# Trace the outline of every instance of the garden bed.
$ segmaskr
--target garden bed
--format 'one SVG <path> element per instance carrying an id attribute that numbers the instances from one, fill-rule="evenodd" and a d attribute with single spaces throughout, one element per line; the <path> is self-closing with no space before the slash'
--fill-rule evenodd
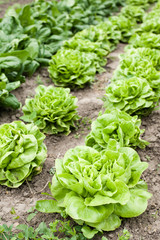
<path id="1" fill-rule="evenodd" d="M 1 195 L 0 200 L 0 214 L 1 224 L 13 225 L 16 226 L 20 221 L 22 224 L 26 216 L 27 210 L 34 206 L 37 200 L 46 198 L 46 196 L 42 196 L 40 192 L 50 192 L 46 184 L 52 180 L 55 159 L 63 157 L 65 153 L 68 149 L 73 148 L 78 145 L 84 145 L 84 138 L 90 131 L 90 121 L 97 118 L 98 114 L 102 107 L 103 103 L 101 99 L 105 92 L 105 88 L 114 71 L 119 63 L 118 56 L 123 52 L 125 45 L 123 44 L 119 44 L 117 50 L 116 50 L 110 54 L 106 68 L 106 72 L 97 76 L 97 80 L 93 85 L 82 90 L 72 91 L 71 93 L 78 98 L 78 111 L 82 118 L 78 130 L 73 131 L 69 136 L 57 135 L 46 136 L 45 142 L 48 150 L 48 155 L 42 173 L 33 178 L 32 182 L 25 182 L 22 186 L 17 189 L 10 189 L 6 187 L 0 186 L 0 191 Z M 147 210 L 140 216 L 136 218 L 128 219 L 124 220 L 120 228 L 114 232 L 104 233 L 104 235 L 110 240 L 116 240 L 119 232 L 120 233 L 124 227 L 132 234 L 132 239 L 137 240 L 159 240 L 160 232 L 159 224 L 160 226 L 160 193 L 159 189 L 160 181 L 160 147 L 159 149 L 160 143 L 160 111 L 158 110 L 153 112 L 150 116 L 142 119 L 142 127 L 146 129 L 144 136 L 144 139 L 150 142 L 150 145 L 143 150 L 138 150 L 142 161 L 146 161 L 149 163 L 149 167 L 143 175 L 143 179 L 148 183 L 149 190 L 153 195 L 149 202 Z M 49 77 L 48 70 L 44 68 L 39 70 L 30 78 L 26 77 L 26 82 L 21 85 L 21 87 L 14 91 L 14 93 L 23 106 L 26 98 L 35 94 L 34 89 L 40 84 L 48 85 L 53 84 Z M 7 123 L 17 120 L 22 116 L 21 110 L 4 110 L 0 112 L 0 124 Z M 39 223 L 43 221 L 47 223 L 54 221 L 56 219 L 63 219 L 57 214 L 46 214 L 38 213 L 29 224 L 33 227 L 37 227 Z M 5 9 L 8 7 L 9 3 L 0 4 L 0 13 L 2 18 Z M 14 216 L 10 213 L 12 207 L 15 209 L 16 213 L 21 218 L 12 220 Z M 96 239 L 101 239 L 100 235 L 93 238 Z M 17 2 L 23 3 L 23 1 L 16 1 Z"/>

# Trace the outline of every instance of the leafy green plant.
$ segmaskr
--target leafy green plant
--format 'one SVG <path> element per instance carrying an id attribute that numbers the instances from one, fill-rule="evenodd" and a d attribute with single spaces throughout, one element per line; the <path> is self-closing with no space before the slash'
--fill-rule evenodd
<path id="1" fill-rule="evenodd" d="M 76 32 L 85 29 L 83 28 L 87 28 L 91 25 L 96 25 L 101 21 L 112 14 L 112 12 L 118 11 L 118 6 L 123 5 L 125 1 L 123 0 L 106 1 L 102 0 L 88 0 L 90 1 L 82 0 L 81 1 L 77 0 L 70 1 L 62 0 L 59 5 L 63 5 L 63 11 L 68 11 L 69 22 L 73 24 L 71 28 L 72 32 Z"/>
<path id="2" fill-rule="evenodd" d="M 86 84 L 92 83 L 94 80 L 97 68 L 96 64 L 95 64 L 97 56 L 97 55 L 93 53 L 89 53 L 81 52 L 77 50 L 67 49 L 63 49 L 58 51 L 56 55 L 53 56 L 51 61 L 50 62 L 50 66 L 48 70 L 49 70 L 50 76 L 55 84 L 59 86 L 75 88 L 75 87 L 79 88 L 83 88 Z"/>
<path id="3" fill-rule="evenodd" d="M 128 230 L 124 228 L 123 231 L 122 235 L 118 234 L 118 240 L 129 240 L 131 236 L 131 235 Z"/>
<path id="4" fill-rule="evenodd" d="M 141 23 L 145 14 L 145 12 L 143 8 L 141 6 L 127 5 L 128 6 L 123 7 L 121 11 L 121 14 L 127 18 L 132 20 L 136 20 L 139 24 L 140 21 Z"/>
<path id="5" fill-rule="evenodd" d="M 109 239 L 103 236 L 101 240 L 107 240 Z"/>
<path id="6" fill-rule="evenodd" d="M 76 36 L 69 40 L 65 41 L 63 47 L 67 49 L 72 49 L 77 50 L 83 52 L 95 53 L 97 56 L 97 61 L 99 65 L 100 62 L 100 66 L 105 66 L 107 62 L 107 60 L 103 57 L 106 57 L 108 55 L 109 51 L 104 50 L 101 45 L 103 45 L 99 42 L 92 42 L 89 40 L 85 40 L 76 38 Z M 98 65 L 97 67 L 98 70 Z"/>
<path id="7" fill-rule="evenodd" d="M 140 34 L 134 34 L 131 38 L 129 42 L 132 46 L 136 48 L 140 47 L 144 47 L 156 49 L 160 50 L 160 34 L 155 34 L 151 32 L 143 32 Z"/>
<path id="8" fill-rule="evenodd" d="M 101 33 L 99 38 L 99 42 L 103 41 L 102 42 L 102 47 L 104 44 L 104 46 L 108 44 L 110 47 L 110 51 L 113 51 L 116 47 L 119 42 L 122 38 L 122 36 L 121 31 L 118 24 L 119 20 L 119 17 L 118 17 L 116 22 L 116 19 L 113 17 L 115 16 L 112 16 L 105 21 L 96 26 L 97 28 L 97 32 L 98 30 L 100 34 Z M 114 22 L 113 20 L 114 18 Z"/>
<path id="9" fill-rule="evenodd" d="M 115 47 L 121 38 L 121 33 L 117 28 L 117 24 L 114 25 L 111 21 L 112 20 L 108 20 L 106 21 L 101 23 L 96 26 L 90 26 L 89 28 L 77 33 L 74 38 L 76 39 L 85 40 L 91 41 L 91 42 L 99 44 L 101 47 L 103 49 L 109 52 L 114 49 L 115 49 Z"/>
<path id="10" fill-rule="evenodd" d="M 13 229 L 13 225 L 7 226 L 6 224 L 0 225 L 0 236 L 2 240 L 11 240 L 22 239 L 29 240 L 27 239 L 38 240 L 44 239 L 57 240 L 86 240 L 81 231 L 81 227 L 75 226 L 71 226 L 70 221 L 66 221 L 56 220 L 55 221 L 51 223 L 48 226 L 43 222 L 42 221 L 36 229 L 28 225 L 24 224 L 19 224 L 16 228 L 18 232 L 17 234 Z M 64 236 L 66 237 L 64 239 L 63 235 Z"/>
<path id="11" fill-rule="evenodd" d="M 0 126 L 0 184 L 5 185 L 12 188 L 16 188 L 20 186 L 25 180 L 31 180 L 32 176 L 40 173 L 42 169 L 42 165 L 45 160 L 47 155 L 47 151 L 46 147 L 43 142 L 45 138 L 44 134 L 41 133 L 37 127 L 32 124 L 25 125 L 22 121 L 16 121 L 11 123 L 7 123 Z"/>
<path id="12" fill-rule="evenodd" d="M 129 57 L 129 54 L 131 58 L 136 58 L 137 61 L 142 61 L 142 57 L 143 58 L 147 60 L 157 69 L 160 67 L 160 51 L 156 49 L 147 48 L 145 47 L 133 48 L 132 46 L 128 45 L 126 49 L 126 50 L 125 54 L 121 54 L 120 57 L 120 64 L 121 66 L 121 62 L 122 60 L 122 64 L 124 59 Z"/>
<path id="13" fill-rule="evenodd" d="M 141 122 L 137 117 L 137 116 L 132 117 L 128 114 L 125 112 L 124 112 L 117 109 L 113 110 L 107 110 L 104 114 L 99 116 L 96 120 L 97 121 L 92 122 L 92 127 L 91 131 L 88 136 L 87 136 L 85 141 L 86 145 L 94 148 L 99 151 L 100 151 L 107 148 L 109 140 L 112 139 L 116 140 L 120 145 L 122 147 L 138 147 L 143 148 L 149 143 L 144 140 L 140 139 L 140 135 L 145 131 L 140 129 Z"/>
<path id="14" fill-rule="evenodd" d="M 11 83 L 9 83 L 7 78 L 6 78 L 5 74 L 0 74 L 0 108 L 7 108 L 9 107 L 14 109 L 18 109 L 20 106 L 20 104 L 16 97 L 13 94 L 9 93 L 13 90 L 14 90 L 20 86 L 20 82 L 18 81 Z"/>
<path id="15" fill-rule="evenodd" d="M 68 215 L 81 225 L 85 224 L 82 229 L 83 233 L 87 238 L 91 238 L 99 231 L 111 231 L 119 227 L 121 223 L 120 217 L 128 218 L 138 216 L 144 212 L 147 206 L 147 201 L 151 196 L 151 194 L 147 192 L 147 186 L 145 182 L 140 179 L 142 172 L 147 168 L 148 164 L 140 161 L 138 154 L 131 148 L 118 148 L 114 139 L 109 144 L 110 147 L 105 151 L 99 152 L 92 148 L 84 146 L 79 146 L 73 149 L 70 149 L 65 155 L 63 159 L 56 159 L 56 173 L 52 180 L 51 193 L 56 200 L 41 200 L 36 203 L 36 209 L 42 212 L 52 213 L 53 212 L 64 213 Z"/>
<path id="16" fill-rule="evenodd" d="M 39 52 L 39 44 L 37 40 L 31 38 L 25 34 L 24 35 L 24 30 L 19 21 L 15 16 L 6 16 L 0 23 L 0 33 L 1 31 L 0 40 L 0 64 L 1 72 L 5 73 L 9 81 L 17 81 L 24 82 L 25 80 L 23 73 L 27 73 L 31 76 L 39 66 L 39 63 L 35 60 L 38 56 Z"/>
<path id="17" fill-rule="evenodd" d="M 136 20 L 134 19 L 132 19 L 132 20 L 126 17 L 122 14 L 121 13 L 117 16 L 113 16 L 109 18 L 111 20 L 112 24 L 112 25 L 116 26 L 117 30 L 120 31 L 121 35 L 120 41 L 125 42 L 129 43 L 128 42 L 129 38 L 132 36 L 134 28 L 136 24 Z"/>
<path id="18" fill-rule="evenodd" d="M 3 20 L 7 22 L 7 18 L 8 16 L 15 19 L 14 28 L 10 28 L 11 33 L 7 34 L 9 38 L 14 30 L 15 32 L 14 39 L 21 38 L 20 33 L 24 35 L 30 39 L 34 39 L 38 44 L 38 54 L 36 55 L 34 60 L 40 64 L 48 65 L 48 61 L 51 57 L 62 45 L 64 40 L 66 40 L 72 36 L 77 32 L 89 27 L 91 25 L 96 25 L 104 19 L 112 14 L 112 12 L 119 10 L 118 6 L 123 4 L 124 1 L 118 1 L 120 0 L 112 1 L 96 0 L 88 1 L 84 0 L 80 1 L 75 0 L 71 1 L 62 0 L 60 1 L 51 1 L 39 0 L 29 4 L 17 7 L 13 7 L 8 10 L 6 15 Z M 19 25 L 17 28 L 19 31 L 16 35 L 15 26 Z M 26 43 L 28 40 L 25 39 L 23 43 L 27 44 Z M 22 46 L 18 46 L 19 51 Z M 10 49 L 12 44 L 9 44 Z M 7 28 L 5 25 L 5 31 Z"/>
<path id="19" fill-rule="evenodd" d="M 97 71 L 102 72 L 105 70 L 100 66 L 104 66 L 106 63 L 104 56 L 108 54 L 108 53 L 115 48 L 119 41 L 128 41 L 128 38 L 132 35 L 131 30 L 135 24 L 135 21 L 132 21 L 122 15 L 110 17 L 106 22 L 98 24 L 97 26 L 92 26 L 76 34 L 71 40 L 64 42 L 63 48 L 57 52 L 57 54 L 53 56 L 50 62 L 49 72 L 51 77 L 53 81 L 56 85 L 65 87 L 68 86 L 72 88 L 78 87 L 79 88 L 83 88 L 86 83 L 90 83 L 94 81 L 94 77 Z"/>
<path id="20" fill-rule="evenodd" d="M 147 14 L 145 18 L 144 17 L 144 21 L 143 24 L 139 27 L 141 28 L 136 31 L 140 32 L 151 32 L 157 34 L 159 34 L 160 32 L 160 24 L 158 20 L 159 20 L 159 10 L 155 10 L 155 11 L 150 12 L 152 13 Z"/>
<path id="21" fill-rule="evenodd" d="M 17 82 L 17 81 L 21 82 L 21 83 L 25 81 L 25 79 L 22 75 L 22 72 L 23 66 L 20 58 L 16 56 L 17 54 L 18 53 L 14 54 L 13 52 L 13 56 L 8 56 L 12 54 L 11 53 L 7 53 L 5 54 L 1 54 L 0 57 L 0 73 L 5 75 L 5 79 L 6 78 L 8 82 Z"/>
<path id="22" fill-rule="evenodd" d="M 144 15 L 143 22 L 140 27 L 135 31 L 139 32 L 150 32 L 154 33 L 159 34 L 160 29 L 159 16 L 159 8 L 157 3 L 156 6 L 152 9 L 153 10 Z M 155 2 L 157 2 L 157 0 L 153 0 L 149 1 L 150 3 Z"/>
<path id="23" fill-rule="evenodd" d="M 70 240 L 68 239 L 75 240 L 86 240 L 81 230 L 82 227 L 78 225 L 73 225 L 73 223 L 71 224 L 69 220 L 63 220 L 65 221 L 59 220 L 55 220 L 54 222 L 50 222 L 47 226 L 45 222 L 41 222 L 37 228 L 35 228 L 31 227 L 29 222 L 36 216 L 37 212 L 36 210 L 35 212 L 35 208 L 34 206 L 27 210 L 27 217 L 25 218 L 20 217 L 22 216 L 17 216 L 17 215 L 15 210 L 13 206 L 10 212 L 11 214 L 15 215 L 14 220 L 19 221 L 18 219 L 25 223 L 23 224 L 18 224 L 16 228 L 13 227 L 13 224 L 9 226 L 5 225 L 7 224 L 0 225 L 0 239 L 5 240 L 12 240 L 23 239 L 30 240 L 28 239 L 37 240 L 45 239 L 56 240 L 64 240 L 64 236 L 66 240 Z"/>
<path id="24" fill-rule="evenodd" d="M 79 118 L 79 117 L 76 110 L 77 106 L 76 107 L 77 98 L 71 95 L 70 93 L 70 89 L 58 88 L 56 88 L 52 86 L 46 87 L 42 85 L 41 85 L 36 88 L 36 94 L 34 98 L 32 99 L 26 99 L 25 105 L 23 106 L 22 110 L 24 114 L 21 118 L 23 120 L 27 122 L 33 122 L 40 129 L 45 133 L 50 134 L 52 134 L 63 133 L 67 135 L 69 134 L 71 130 L 69 129 L 77 127 L 75 126 L 76 122 Z"/>
<path id="25" fill-rule="evenodd" d="M 136 21 L 132 19 L 132 21 L 128 18 L 127 18 L 122 14 L 121 13 L 117 16 L 112 16 L 104 22 L 100 23 L 99 24 L 95 26 L 91 26 L 87 29 L 85 29 L 82 31 L 76 34 L 75 37 L 77 39 L 89 40 L 92 42 L 101 44 L 102 48 L 108 51 L 110 51 L 114 50 L 117 45 L 120 41 L 126 42 L 132 34 L 132 30 L 135 25 L 136 25 Z"/>
<path id="26" fill-rule="evenodd" d="M 116 108 L 126 112 L 131 115 L 133 114 L 144 115 L 148 115 L 155 107 L 158 104 L 159 96 L 156 96 L 156 94 L 152 89 L 147 81 L 147 80 L 140 78 L 134 77 L 130 77 L 132 78 L 126 78 L 115 81 L 110 84 L 106 89 L 106 98 L 104 103 L 104 107 L 107 109 L 114 109 Z"/>
<path id="27" fill-rule="evenodd" d="M 158 69 L 160 65 L 160 51 L 155 49 L 143 48 L 141 48 L 135 49 L 132 48 L 128 50 L 126 54 L 124 54 L 121 58 L 120 64 L 119 66 L 114 73 L 114 75 L 112 81 L 117 81 L 118 79 L 122 79 L 122 80 L 130 77 L 133 76 L 146 79 L 150 85 L 153 90 L 157 92 L 156 93 L 159 97 L 160 81 L 160 73 L 156 68 Z"/>

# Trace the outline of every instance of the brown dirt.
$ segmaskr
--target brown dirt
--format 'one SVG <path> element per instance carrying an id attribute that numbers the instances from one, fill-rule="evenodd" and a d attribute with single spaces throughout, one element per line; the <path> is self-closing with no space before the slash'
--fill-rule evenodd
<path id="1" fill-rule="evenodd" d="M 89 132 L 89 124 L 85 125 L 81 124 L 80 128 L 76 131 L 72 132 L 69 136 L 46 136 L 45 142 L 48 149 L 48 156 L 41 174 L 37 176 L 29 183 L 24 183 L 19 189 L 10 189 L 6 187 L 0 186 L 0 214 L 1 224 L 6 223 L 9 225 L 13 223 L 15 227 L 20 222 L 22 223 L 26 216 L 26 211 L 35 204 L 36 200 L 46 198 L 45 196 L 41 196 L 41 191 L 46 192 L 50 190 L 46 187 L 46 183 L 52 180 L 52 175 L 50 174 L 50 170 L 54 165 L 55 160 L 57 157 L 62 157 L 68 149 L 73 148 L 78 145 L 84 145 L 84 138 Z M 143 179 L 148 183 L 149 191 L 154 195 L 149 202 L 148 208 L 140 217 L 124 220 L 120 228 L 113 232 L 105 233 L 103 234 L 110 240 L 116 240 L 119 233 L 125 228 L 132 234 L 132 239 L 137 240 L 160 240 L 160 213 L 159 209 L 160 205 L 160 193 L 159 189 L 160 179 L 160 147 L 160 128 L 159 124 L 160 120 L 160 111 L 154 111 L 149 117 L 143 119 L 143 128 L 147 128 L 143 137 L 151 143 L 145 150 L 138 150 L 141 157 L 142 161 L 148 161 L 149 167 L 143 175 Z M 78 99 L 78 111 L 81 116 L 90 119 L 96 119 L 97 116 L 102 107 L 103 103 L 101 99 L 105 92 L 105 88 L 119 62 L 118 55 L 124 51 L 124 44 L 119 44 L 117 50 L 110 54 L 110 58 L 106 67 L 107 72 L 97 76 L 97 79 L 91 88 L 85 88 L 85 89 L 72 92 Z M 26 98 L 35 94 L 34 90 L 38 85 L 38 75 L 45 85 L 52 84 L 46 69 L 41 69 L 34 74 L 31 78 L 26 77 L 26 83 L 22 84 L 22 86 L 14 92 L 18 99 L 24 104 Z M 21 110 L 13 111 L 0 111 L 0 124 L 7 123 L 17 120 L 22 114 Z M 46 214 L 38 213 L 34 219 L 30 223 L 33 227 L 38 225 L 42 221 L 49 223 L 56 219 L 61 219 L 60 215 L 56 214 Z M 13 220 L 13 216 L 10 212 L 13 206 L 20 217 L 20 220 Z M 0 16 L 3 10 L 9 5 L 7 3 L 0 6 Z M 101 236 L 97 236 L 93 239 L 101 239 Z M 23 1 L 16 1 L 22 3 Z"/>

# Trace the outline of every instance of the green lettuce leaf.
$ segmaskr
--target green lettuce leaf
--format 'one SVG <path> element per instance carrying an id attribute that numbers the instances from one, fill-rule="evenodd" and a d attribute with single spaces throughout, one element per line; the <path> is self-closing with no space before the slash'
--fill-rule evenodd
<path id="1" fill-rule="evenodd" d="M 85 225 L 85 226 L 82 227 L 82 231 L 84 236 L 88 239 L 92 239 L 96 233 L 97 233 L 99 232 L 95 229 L 92 229 L 89 227 Z"/>
<path id="2" fill-rule="evenodd" d="M 0 75 L 0 108 L 9 108 L 18 109 L 20 106 L 20 104 L 16 97 L 13 94 L 9 93 L 13 90 L 14 90 L 20 86 L 20 82 L 18 81 L 10 83 L 9 84 L 8 79 L 4 73 L 3 73 L 1 74 Z"/>
<path id="3" fill-rule="evenodd" d="M 150 197 L 151 199 L 152 193 L 151 195 L 148 191 L 147 193 L 147 187 L 145 187 L 138 183 L 134 188 L 130 190 L 131 196 L 129 202 L 125 205 L 123 205 L 123 206 L 119 204 L 115 205 L 115 212 L 118 216 L 127 218 L 136 217 L 143 213 L 146 210 L 147 206 L 147 201 Z M 138 186 L 139 185 L 141 186 Z"/>

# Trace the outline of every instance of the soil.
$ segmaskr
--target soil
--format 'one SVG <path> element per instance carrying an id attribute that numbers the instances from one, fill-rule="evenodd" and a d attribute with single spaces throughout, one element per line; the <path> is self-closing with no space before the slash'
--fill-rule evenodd
<path id="1" fill-rule="evenodd" d="M 0 214 L 1 224 L 5 223 L 8 225 L 13 224 L 15 228 L 19 222 L 23 224 L 26 217 L 26 211 L 35 205 L 36 200 L 47 198 L 40 192 L 49 192 L 48 185 L 46 184 L 52 180 L 51 170 L 54 166 L 55 159 L 62 157 L 68 149 L 73 148 L 78 145 L 84 145 L 85 136 L 90 132 L 90 119 L 93 120 L 97 118 L 99 112 L 102 108 L 103 102 L 101 99 L 105 92 L 105 88 L 114 71 L 119 63 L 118 55 L 124 52 L 125 44 L 119 44 L 117 50 L 111 53 L 108 59 L 108 63 L 106 67 L 106 72 L 96 76 L 96 80 L 93 85 L 82 90 L 74 91 L 71 93 L 78 98 L 78 111 L 81 116 L 87 119 L 86 123 L 81 123 L 79 129 L 73 132 L 68 136 L 58 135 L 46 136 L 45 142 L 48 149 L 48 154 L 42 173 L 33 178 L 32 182 L 25 183 L 17 189 L 10 189 L 0 185 Z M 151 143 L 145 150 L 138 150 L 142 160 L 149 162 L 149 167 L 143 175 L 143 178 L 148 184 L 149 191 L 154 195 L 149 201 L 147 210 L 140 216 L 136 218 L 124 219 L 120 228 L 113 232 L 105 233 L 103 234 L 110 240 L 116 240 L 118 235 L 125 227 L 132 235 L 131 239 L 138 240 L 160 240 L 160 190 L 159 192 L 160 181 L 160 111 L 156 110 L 150 116 L 142 119 L 142 128 L 145 128 L 144 138 Z M 46 69 L 40 69 L 30 78 L 26 77 L 26 83 L 23 83 L 14 93 L 23 106 L 26 98 L 29 97 L 34 96 L 35 92 L 34 90 L 41 81 L 45 86 L 53 84 Z M 23 115 L 21 110 L 14 111 L 12 110 L 1 111 L 0 112 L 0 124 L 7 123 L 17 120 Z M 54 221 L 56 219 L 63 219 L 57 214 L 47 214 L 37 213 L 36 217 L 29 223 L 33 227 L 37 226 L 41 221 L 45 221 L 47 223 Z M 6 8 L 12 3 L 7 1 L 5 4 L 0 5 L 0 16 L 2 17 Z M 13 220 L 13 216 L 10 212 L 13 206 L 17 214 L 21 218 L 17 220 Z M 94 240 L 100 240 L 102 236 L 95 236 Z M 16 1 L 16 3 L 24 3 L 24 1 Z"/>

